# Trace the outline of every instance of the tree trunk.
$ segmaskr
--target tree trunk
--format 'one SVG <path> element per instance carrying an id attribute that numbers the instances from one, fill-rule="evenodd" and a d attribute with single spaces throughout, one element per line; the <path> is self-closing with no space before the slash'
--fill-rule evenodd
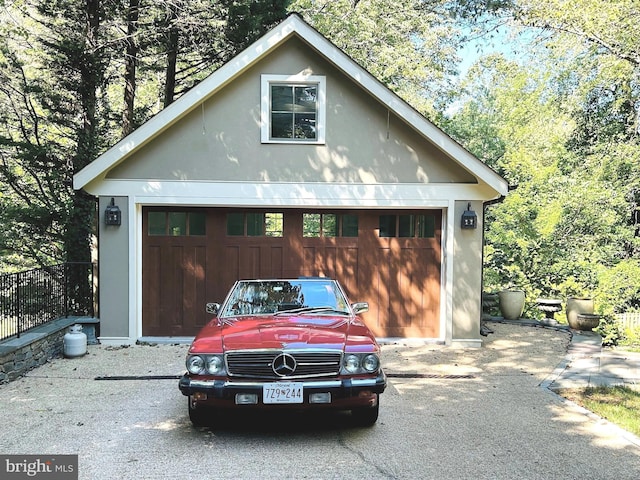
<path id="1" fill-rule="evenodd" d="M 80 67 L 80 82 L 78 94 L 81 106 L 82 122 L 77 133 L 77 149 L 73 161 L 73 169 L 74 173 L 80 170 L 96 158 L 97 154 L 97 126 L 96 122 L 97 92 L 102 79 L 103 66 L 100 60 L 98 41 L 101 8 L 99 0 L 86 0 L 86 20 L 84 46 L 84 55 L 85 61 Z M 65 249 L 67 262 L 89 262 L 91 258 L 91 237 L 94 231 L 95 199 L 91 196 L 82 191 L 74 191 L 72 196 L 65 234 Z"/>
<path id="2" fill-rule="evenodd" d="M 134 129 L 134 112 L 136 88 L 136 70 L 138 59 L 138 50 L 137 37 L 139 14 L 140 0 L 129 0 L 129 5 L 127 13 L 127 31 L 125 61 L 125 73 L 124 106 L 122 118 L 122 129 L 123 137 L 131 133 Z"/>
<path id="3" fill-rule="evenodd" d="M 169 6 L 169 15 L 167 19 L 167 26 L 168 28 L 166 40 L 166 55 L 167 60 L 166 69 L 166 76 L 164 96 L 164 106 L 165 108 L 174 101 L 176 78 L 176 69 L 177 61 L 179 36 L 178 29 L 175 24 L 177 14 L 174 6 Z"/>

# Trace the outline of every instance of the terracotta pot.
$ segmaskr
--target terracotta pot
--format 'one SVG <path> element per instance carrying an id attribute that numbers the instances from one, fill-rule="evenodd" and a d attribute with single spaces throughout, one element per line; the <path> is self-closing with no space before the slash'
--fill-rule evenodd
<path id="1" fill-rule="evenodd" d="M 577 325 L 577 314 L 593 314 L 594 310 L 594 302 L 592 298 L 569 297 L 567 300 L 566 309 L 566 314 L 569 325 L 572 328 L 579 329 L 573 325 Z"/>
<path id="2" fill-rule="evenodd" d="M 503 317 L 508 320 L 516 320 L 520 318 L 524 310 L 525 298 L 525 293 L 521 290 L 503 290 L 498 293 L 499 299 L 499 307 Z"/>
<path id="3" fill-rule="evenodd" d="M 577 314 L 575 323 L 572 326 L 570 323 L 570 327 L 576 330 L 587 331 L 591 331 L 599 325 L 601 317 L 600 315 L 584 313 Z"/>

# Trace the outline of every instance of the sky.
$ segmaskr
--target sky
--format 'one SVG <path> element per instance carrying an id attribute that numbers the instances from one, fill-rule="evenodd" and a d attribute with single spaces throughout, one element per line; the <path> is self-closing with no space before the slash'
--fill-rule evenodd
<path id="1" fill-rule="evenodd" d="M 465 46 L 458 51 L 461 60 L 460 67 L 460 77 L 464 76 L 475 62 L 477 62 L 481 57 L 496 53 L 502 53 L 506 58 L 516 60 L 521 60 L 533 50 L 532 44 L 537 34 L 535 30 L 527 29 L 525 30 L 519 27 L 515 27 L 503 25 L 492 31 L 491 35 L 485 34 L 467 42 Z"/>

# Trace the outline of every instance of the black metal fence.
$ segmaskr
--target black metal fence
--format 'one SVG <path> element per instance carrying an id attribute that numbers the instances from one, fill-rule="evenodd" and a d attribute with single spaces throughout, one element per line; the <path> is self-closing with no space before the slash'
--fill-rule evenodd
<path id="1" fill-rule="evenodd" d="M 66 263 L 37 269 L 0 276 L 0 340 L 15 336 L 19 337 L 21 333 L 58 318 L 72 316 L 94 316 L 94 265 L 90 263 Z"/>

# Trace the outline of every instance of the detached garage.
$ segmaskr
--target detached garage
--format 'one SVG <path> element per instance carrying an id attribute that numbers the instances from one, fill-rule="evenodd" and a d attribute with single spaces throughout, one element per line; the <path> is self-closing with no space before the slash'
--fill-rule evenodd
<path id="1" fill-rule="evenodd" d="M 507 194 L 507 183 L 410 107 L 294 14 L 189 92 L 74 176 L 74 186 L 100 198 L 99 262 L 101 342 L 124 345 L 147 337 L 191 337 L 210 319 L 203 308 L 207 302 L 221 301 L 236 279 L 314 276 L 338 278 L 354 301 L 369 301 L 370 311 L 362 317 L 378 337 L 414 337 L 467 346 L 480 346 L 482 227 L 484 203 Z M 464 229 L 461 222 L 464 212 L 477 220 Z"/>

